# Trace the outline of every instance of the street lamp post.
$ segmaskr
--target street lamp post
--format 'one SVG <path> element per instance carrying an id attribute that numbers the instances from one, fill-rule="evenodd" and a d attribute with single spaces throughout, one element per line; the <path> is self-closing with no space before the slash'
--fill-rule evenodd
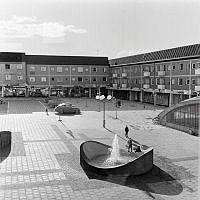
<path id="1" fill-rule="evenodd" d="M 110 95 L 108 95 L 106 99 L 104 95 L 99 96 L 101 95 L 97 95 L 96 97 L 97 101 L 98 99 L 100 103 L 100 100 L 103 104 L 103 128 L 105 128 L 105 121 L 106 123 L 105 114 L 105 107 L 106 101 L 110 101 L 112 98 L 112 96 Z"/>

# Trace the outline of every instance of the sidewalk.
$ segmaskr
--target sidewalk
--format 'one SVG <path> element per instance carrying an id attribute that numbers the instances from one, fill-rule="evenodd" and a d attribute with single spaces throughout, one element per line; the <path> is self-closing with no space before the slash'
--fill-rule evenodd
<path id="1" fill-rule="evenodd" d="M 58 116 L 51 112 L 48 117 L 44 111 L 40 112 L 38 111 L 31 114 L 17 114 L 0 115 L 0 130 L 8 130 L 12 131 L 12 144 L 10 156 L 0 164 L 0 199 L 96 199 L 151 199 L 168 200 L 198 199 L 198 138 L 179 131 L 152 124 L 151 118 L 158 114 L 161 110 L 140 110 L 138 105 L 138 109 L 129 111 L 123 110 L 118 112 L 118 119 L 114 119 L 115 115 L 115 111 L 106 111 L 106 130 L 102 126 L 102 112 L 82 110 L 81 115 L 65 116 L 61 116 L 62 122 L 58 122 Z M 121 148 L 125 148 L 124 129 L 127 123 L 130 130 L 130 136 L 141 143 L 154 147 L 154 162 L 155 166 L 154 170 L 150 173 L 141 177 L 129 177 L 125 179 L 122 177 L 107 177 L 107 180 L 89 179 L 79 164 L 79 147 L 81 143 L 87 140 L 95 140 L 111 145 L 114 134 L 118 133 Z M 96 106 L 95 103 L 90 106 Z M 29 102 L 27 105 L 31 106 Z"/>

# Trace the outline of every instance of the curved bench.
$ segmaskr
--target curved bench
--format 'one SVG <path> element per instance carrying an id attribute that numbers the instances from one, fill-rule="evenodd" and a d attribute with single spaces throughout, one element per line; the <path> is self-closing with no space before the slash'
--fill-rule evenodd
<path id="1" fill-rule="evenodd" d="M 7 158 L 11 150 L 11 132 L 9 131 L 0 131 L 0 162 L 1 162 Z"/>
<path id="2" fill-rule="evenodd" d="M 109 155 L 110 153 L 109 148 L 110 150 L 111 146 L 95 141 L 87 141 L 83 143 L 82 143 L 80 147 L 80 163 L 83 169 L 91 171 L 101 175 L 116 174 L 137 175 L 143 174 L 151 170 L 153 166 L 153 149 L 148 147 L 144 145 L 142 151 L 143 152 L 132 153 L 128 155 L 133 156 L 133 160 L 130 161 L 125 163 L 114 166 L 105 167 L 99 166 L 95 163 L 93 163 L 93 159 L 96 157 L 104 155 Z"/>

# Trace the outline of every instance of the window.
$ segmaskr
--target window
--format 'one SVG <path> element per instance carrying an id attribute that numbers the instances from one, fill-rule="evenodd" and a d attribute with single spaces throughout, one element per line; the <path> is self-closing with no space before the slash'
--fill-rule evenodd
<path id="1" fill-rule="evenodd" d="M 23 76 L 20 75 L 16 78 L 19 80 L 23 80 Z"/>
<path id="2" fill-rule="evenodd" d="M 177 68 L 174 66 L 171 68 L 174 70 Z"/>
<path id="3" fill-rule="evenodd" d="M 5 69 L 10 69 L 10 64 L 5 64 Z"/>
<path id="4" fill-rule="evenodd" d="M 62 67 L 57 67 L 57 72 L 62 72 Z"/>
<path id="5" fill-rule="evenodd" d="M 68 80 L 68 78 L 64 79 L 67 80 Z"/>
<path id="6" fill-rule="evenodd" d="M 183 64 L 180 64 L 180 70 L 183 70 Z"/>
<path id="7" fill-rule="evenodd" d="M 78 77 L 78 82 L 82 82 L 83 80 L 83 78 L 82 77 Z"/>
<path id="8" fill-rule="evenodd" d="M 160 78 L 160 85 L 164 85 L 165 83 L 165 79 L 164 78 Z"/>
<path id="9" fill-rule="evenodd" d="M 17 64 L 17 70 L 21 70 L 22 68 L 22 64 Z"/>
<path id="10" fill-rule="evenodd" d="M 30 71 L 35 71 L 35 66 L 30 66 Z"/>
<path id="11" fill-rule="evenodd" d="M 156 85 L 159 85 L 160 83 L 160 78 L 156 78 Z"/>
<path id="12" fill-rule="evenodd" d="M 54 67 L 51 67 L 51 71 L 54 71 Z"/>
<path id="13" fill-rule="evenodd" d="M 30 77 L 30 82 L 35 82 L 35 77 Z"/>
<path id="14" fill-rule="evenodd" d="M 78 72 L 81 72 L 79 73 L 83 72 L 83 67 L 78 67 Z"/>
<path id="15" fill-rule="evenodd" d="M 179 86 L 183 85 L 183 79 L 182 78 L 178 78 L 178 84 Z"/>
<path id="16" fill-rule="evenodd" d="M 171 65 L 168 65 L 168 69 L 170 72 L 171 68 Z"/>
<path id="17" fill-rule="evenodd" d="M 41 82 L 46 82 L 46 77 L 41 77 Z"/>
<path id="18" fill-rule="evenodd" d="M 192 79 L 192 84 L 195 85 L 196 81 L 195 79 Z"/>
<path id="19" fill-rule="evenodd" d="M 41 66 L 41 71 L 46 71 L 46 66 Z"/>
<path id="20" fill-rule="evenodd" d="M 189 83 L 190 85 L 190 80 L 188 78 L 186 81 L 187 86 Z"/>
<path id="21" fill-rule="evenodd" d="M 75 81 L 75 77 L 74 78 L 73 76 L 72 81 Z"/>
<path id="22" fill-rule="evenodd" d="M 97 72 L 97 68 L 93 68 L 93 72 Z"/>
<path id="23" fill-rule="evenodd" d="M 68 71 L 69 70 L 68 67 L 65 67 L 65 71 Z"/>
<path id="24" fill-rule="evenodd" d="M 174 85 L 175 83 L 175 79 L 171 79 L 171 84 Z"/>
<path id="25" fill-rule="evenodd" d="M 160 71 L 165 71 L 165 65 L 161 65 L 160 67 Z"/>
<path id="26" fill-rule="evenodd" d="M 57 82 L 63 82 L 63 77 L 57 77 Z"/>
<path id="27" fill-rule="evenodd" d="M 103 68 L 103 72 L 105 73 L 107 71 L 106 68 Z"/>
<path id="28" fill-rule="evenodd" d="M 87 72 L 90 70 L 87 68 L 84 70 Z"/>
<path id="29" fill-rule="evenodd" d="M 155 71 L 154 70 L 154 66 L 151 66 L 150 69 L 151 72 Z"/>
<path id="30" fill-rule="evenodd" d="M 138 67 L 136 65 L 134 68 L 134 73 L 137 73 L 138 69 Z"/>
<path id="31" fill-rule="evenodd" d="M 157 71 L 160 71 L 160 66 L 158 64 L 157 69 Z"/>
<path id="32" fill-rule="evenodd" d="M 54 78 L 52 78 L 52 81 L 54 81 Z"/>
<path id="33" fill-rule="evenodd" d="M 195 69 L 195 63 L 193 63 L 192 66 L 193 69 Z"/>
<path id="34" fill-rule="evenodd" d="M 5 80 L 6 79 L 7 80 L 11 80 L 11 75 L 10 74 L 6 74 Z"/>
<path id="35" fill-rule="evenodd" d="M 75 71 L 75 68 L 73 66 L 72 71 Z"/>
<path id="36" fill-rule="evenodd" d="M 107 77 L 103 77 L 103 80 L 104 82 L 107 81 Z"/>
<path id="37" fill-rule="evenodd" d="M 151 85 L 154 85 L 154 78 L 151 78 Z"/>
<path id="38" fill-rule="evenodd" d="M 95 76 L 93 79 L 93 82 L 96 82 L 97 80 Z"/>

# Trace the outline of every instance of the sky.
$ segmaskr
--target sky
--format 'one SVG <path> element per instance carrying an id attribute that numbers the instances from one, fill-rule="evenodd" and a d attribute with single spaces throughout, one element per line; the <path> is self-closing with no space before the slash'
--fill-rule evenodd
<path id="1" fill-rule="evenodd" d="M 7 52 L 24 52 L 29 55 L 39 54 L 50 55 L 64 55 L 101 56 L 106 56 L 110 59 L 171 48 L 200 43 L 200 0 L 0 0 L 0 51 Z"/>

